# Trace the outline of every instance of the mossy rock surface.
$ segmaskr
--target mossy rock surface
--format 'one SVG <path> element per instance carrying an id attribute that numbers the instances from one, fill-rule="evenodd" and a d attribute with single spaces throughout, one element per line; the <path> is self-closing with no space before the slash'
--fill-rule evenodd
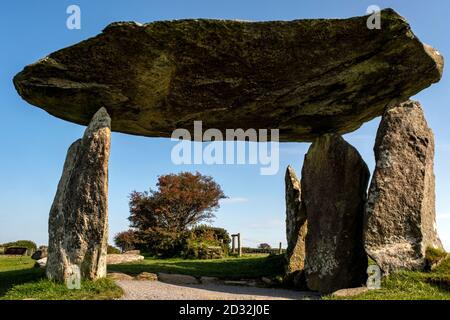
<path id="1" fill-rule="evenodd" d="M 14 83 L 19 94 L 30 103 L 57 117 L 86 126 L 100 106 L 105 106 L 112 119 L 112 130 L 131 134 L 156 137 L 170 137 L 175 128 L 185 128 L 193 132 L 193 120 L 203 120 L 203 128 L 218 128 L 225 134 L 225 128 L 251 128 L 280 129 L 280 141 L 309 141 L 316 137 L 329 132 L 347 133 L 359 128 L 363 123 L 381 115 L 387 105 L 403 101 L 439 80 L 442 74 L 443 58 L 437 51 L 421 43 L 411 30 L 406 20 L 391 9 L 381 11 L 382 29 L 367 29 L 367 16 L 347 19 L 320 19 L 285 21 L 251 22 L 205 19 L 164 21 L 141 24 L 130 22 L 112 23 L 97 36 L 51 54 L 38 62 L 27 67 L 15 77 Z"/>

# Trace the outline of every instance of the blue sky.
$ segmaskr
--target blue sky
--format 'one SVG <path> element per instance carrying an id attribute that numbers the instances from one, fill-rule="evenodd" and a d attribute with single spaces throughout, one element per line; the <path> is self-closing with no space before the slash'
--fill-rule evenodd
<path id="1" fill-rule="evenodd" d="M 0 184 L 0 243 L 20 239 L 31 239 L 40 244 L 47 243 L 47 221 L 49 211 L 60 176 L 67 149 L 71 143 L 82 135 L 84 128 L 55 118 L 23 101 L 14 90 L 12 79 L 22 68 L 54 51 L 98 34 L 108 24 L 115 21 L 128 21 L 149 22 L 157 20 L 188 18 L 209 18 L 259 20 L 288 20 L 306 18 L 340 18 L 364 15 L 368 6 L 375 4 L 382 8 L 391 7 L 407 18 L 416 34 L 422 41 L 435 47 L 446 57 L 450 57 L 450 40 L 448 36 L 450 4 L 448 0 L 419 1 L 403 0 L 382 1 L 378 0 L 317 1 L 285 0 L 270 1 L 264 0 L 231 0 L 223 1 L 199 0 L 190 1 L 180 0 L 158 1 L 130 0 L 126 1 L 112 0 L 53 0 L 31 1 L 0 1 L 0 36 L 2 40 L 0 84 Z M 281 144 L 279 174 L 272 176 L 260 176 L 259 166 L 245 165 L 202 165 L 176 166 L 171 163 L 170 154 L 174 143 L 169 140 L 140 137 L 114 133 L 112 139 L 112 152 L 110 162 L 110 236 L 128 228 L 128 194 L 133 190 L 142 191 L 154 186 L 158 175 L 189 170 L 213 176 L 230 198 L 222 204 L 214 224 L 226 228 L 232 233 L 242 232 L 244 246 L 253 246 L 266 241 L 276 247 L 280 241 L 285 245 L 284 170 L 290 163 L 299 174 L 308 143 Z M 446 71 L 441 82 L 425 90 L 414 98 L 423 104 L 429 124 L 436 134 L 436 157 L 435 161 L 438 229 L 446 248 L 450 251 L 450 169 L 450 129 L 449 123 L 450 80 Z M 374 167 L 373 145 L 379 118 L 344 137 L 358 149 L 370 168 Z M 66 25 L 66 8 L 72 4 L 80 5 L 82 15 L 82 30 L 67 30 Z"/>

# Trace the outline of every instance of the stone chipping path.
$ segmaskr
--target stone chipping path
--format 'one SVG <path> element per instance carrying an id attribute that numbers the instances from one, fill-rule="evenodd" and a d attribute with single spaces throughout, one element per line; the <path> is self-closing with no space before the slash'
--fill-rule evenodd
<path id="1" fill-rule="evenodd" d="M 159 281 L 119 280 L 115 282 L 124 290 L 124 295 L 120 300 L 301 300 L 318 299 L 319 297 L 309 292 L 305 292 L 282 289 L 236 286 L 229 285 L 215 284 L 177 285 L 164 283 Z"/>

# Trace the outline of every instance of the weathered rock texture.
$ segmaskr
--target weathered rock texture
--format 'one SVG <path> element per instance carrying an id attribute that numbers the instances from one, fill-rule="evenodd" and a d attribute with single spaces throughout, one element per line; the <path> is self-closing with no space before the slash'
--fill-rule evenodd
<path id="1" fill-rule="evenodd" d="M 108 164 L 110 149 L 110 125 L 111 121 L 105 109 L 101 108 L 94 116 L 84 134 L 83 138 L 76 141 L 69 148 L 62 175 L 50 213 L 49 224 L 49 239 L 47 273 L 48 278 L 63 282 L 79 268 L 82 278 L 95 279 L 106 276 L 106 265 L 108 230 L 107 214 L 108 210 L 107 200 L 108 186 Z"/>
<path id="2" fill-rule="evenodd" d="M 14 83 L 21 96 L 29 102 L 60 118 L 84 125 L 88 124 L 99 105 L 105 106 L 111 116 L 113 131 L 147 136 L 170 137 L 175 128 L 193 129 L 193 120 L 203 120 L 203 128 L 217 128 L 223 131 L 227 128 L 269 128 L 280 129 L 280 141 L 309 141 L 325 133 L 345 133 L 357 129 L 362 123 L 381 115 L 387 105 L 403 101 L 442 78 L 443 57 L 429 46 L 424 46 L 414 35 L 406 21 L 391 9 L 382 10 L 382 30 L 369 30 L 366 25 L 367 16 L 340 20 L 335 19 L 253 22 L 199 19 L 156 22 L 142 25 L 137 23 L 114 23 L 105 28 L 100 35 L 54 53 L 25 69 L 15 77 Z"/>
<path id="3" fill-rule="evenodd" d="M 31 257 L 31 258 L 35 260 L 39 260 L 44 258 L 48 256 L 48 247 L 46 246 L 41 246 L 36 252 L 35 251 Z"/>
<path id="4" fill-rule="evenodd" d="M 109 265 L 127 263 L 133 262 L 140 261 L 144 260 L 144 256 L 136 254 L 108 254 L 107 257 L 107 264 Z"/>
<path id="5" fill-rule="evenodd" d="M 302 203 L 305 207 L 308 224 L 308 232 L 306 238 L 306 249 L 305 272 L 308 287 L 312 290 L 328 293 L 344 288 L 360 287 L 366 280 L 367 258 L 363 245 L 363 225 L 364 205 L 366 198 L 366 192 L 370 173 L 359 153 L 339 135 L 325 135 L 314 141 L 305 157 L 301 180 L 302 188 Z"/>
<path id="6" fill-rule="evenodd" d="M 288 246 L 286 252 L 286 273 L 288 277 L 295 272 L 300 272 L 304 270 L 305 250 L 305 239 L 307 230 L 306 213 L 301 202 L 301 189 L 300 182 L 291 166 L 288 166 L 285 177 L 285 188 L 286 210 L 286 233 Z"/>
<path id="7" fill-rule="evenodd" d="M 426 121 L 420 103 L 412 101 L 408 101 L 390 108 L 384 114 L 378 130 L 375 147 L 376 166 L 370 188 L 366 209 L 364 237 L 366 251 L 379 265 L 385 273 L 399 269 L 420 270 L 425 267 L 425 251 L 427 247 L 443 248 L 437 234 L 435 220 L 435 180 L 433 168 L 434 154 L 434 136 Z"/>

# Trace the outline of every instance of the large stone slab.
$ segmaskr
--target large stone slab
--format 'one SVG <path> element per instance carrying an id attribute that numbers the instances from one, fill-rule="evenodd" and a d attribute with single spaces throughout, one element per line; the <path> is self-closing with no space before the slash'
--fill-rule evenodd
<path id="1" fill-rule="evenodd" d="M 110 128 L 111 120 L 105 109 L 101 108 L 94 116 L 85 132 L 83 137 L 72 144 L 68 151 L 62 175 L 50 213 L 49 222 L 49 238 L 47 272 L 48 278 L 58 281 L 65 281 L 79 270 L 82 278 L 89 279 L 95 279 L 106 276 L 106 265 L 108 230 L 108 221 L 107 217 L 108 209 L 107 199 L 108 191 L 108 163 L 110 151 Z"/>
<path id="2" fill-rule="evenodd" d="M 305 207 L 308 224 L 308 232 L 306 238 L 306 249 L 305 272 L 307 284 L 310 289 L 326 293 L 330 293 L 340 289 L 358 287 L 365 282 L 368 259 L 363 246 L 363 225 L 364 205 L 366 198 L 366 192 L 370 173 L 359 153 L 339 135 L 325 135 L 314 141 L 305 157 L 302 173 L 302 203 Z"/>
<path id="3" fill-rule="evenodd" d="M 414 101 L 408 101 L 388 109 L 383 117 L 378 130 L 375 147 L 376 166 L 370 187 L 365 219 L 365 248 L 369 255 L 375 260 L 385 273 L 400 269 L 415 270 L 422 270 L 425 266 L 425 252 L 427 247 L 443 248 L 437 234 L 435 220 L 435 180 L 433 168 L 434 158 L 434 135 L 428 126 L 422 109 L 419 103 Z"/>
<path id="4" fill-rule="evenodd" d="M 405 20 L 391 9 L 381 11 L 382 29 L 367 29 L 367 17 L 336 19 L 254 22 L 198 19 L 155 22 L 146 24 L 128 22 L 112 23 L 97 36 L 70 47 L 58 51 L 27 67 L 15 77 L 14 83 L 18 92 L 24 99 L 57 117 L 86 126 L 99 106 L 105 106 L 112 117 L 112 130 L 131 134 L 158 137 L 170 137 L 174 128 L 185 128 L 192 131 L 194 120 L 203 120 L 203 128 L 218 128 L 224 132 L 226 128 L 255 128 L 280 129 L 280 141 L 309 141 L 323 134 L 332 132 L 345 133 L 355 130 L 363 123 L 381 115 L 387 105 L 403 101 L 439 80 L 443 70 L 443 57 L 429 46 L 424 46 L 414 34 Z"/>
<path id="5" fill-rule="evenodd" d="M 305 239 L 307 231 L 306 214 L 301 202 L 301 189 L 300 182 L 291 166 L 288 166 L 285 176 L 285 188 L 286 210 L 286 228 L 287 244 L 288 244 L 286 252 L 286 274 L 288 278 L 295 273 L 302 272 L 304 268 L 305 254 Z"/>

